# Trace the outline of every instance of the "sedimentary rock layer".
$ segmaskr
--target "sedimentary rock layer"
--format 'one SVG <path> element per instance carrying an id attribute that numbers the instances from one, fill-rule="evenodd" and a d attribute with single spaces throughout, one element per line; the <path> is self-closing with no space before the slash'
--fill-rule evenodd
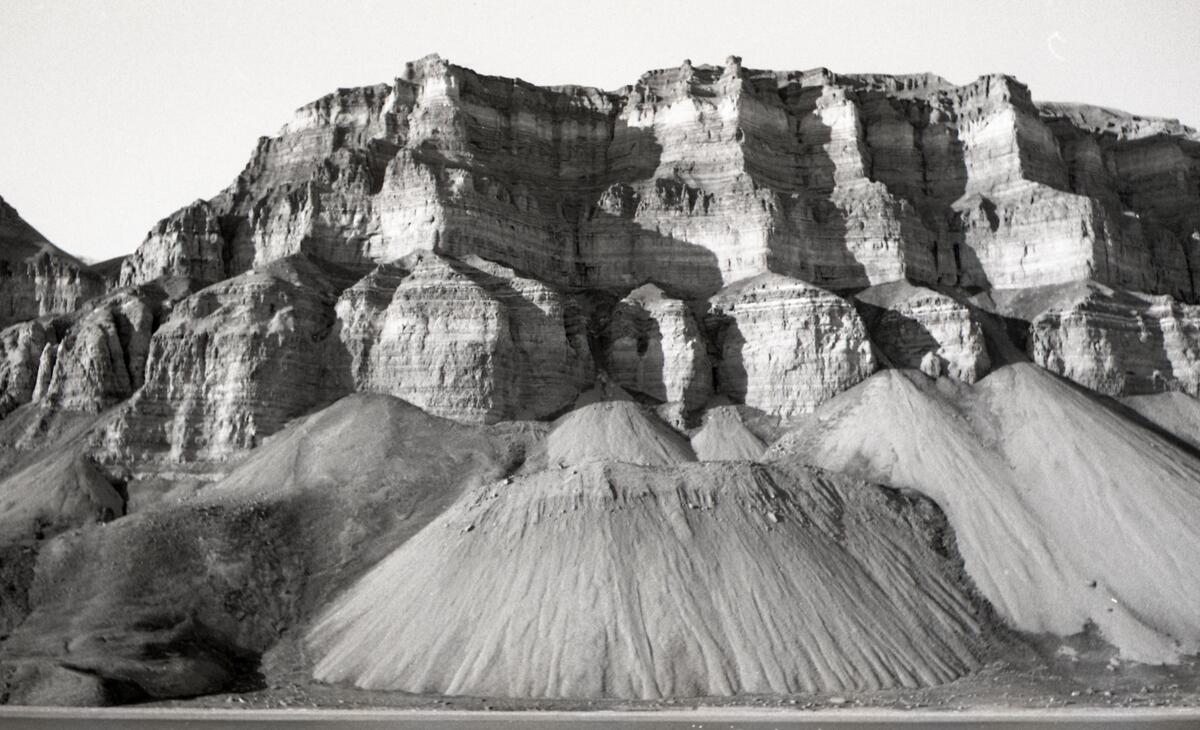
<path id="1" fill-rule="evenodd" d="M 706 295 L 737 279 L 773 270 L 834 289 L 908 279 L 998 288 L 1039 286 L 1094 277 L 1113 285 L 1195 299 L 1193 263 L 1200 259 L 1200 136 L 1182 125 L 1086 107 L 1034 103 L 1023 84 L 996 74 L 959 87 L 933 76 L 863 76 L 749 69 L 734 56 L 721 66 L 691 65 L 649 72 L 632 85 L 610 92 L 576 86 L 546 87 L 476 73 L 433 56 L 414 62 L 392 83 L 342 90 L 304 106 L 276 136 L 261 140 L 248 166 L 228 189 L 210 201 L 198 201 L 158 224 L 121 273 L 126 285 L 174 272 L 209 282 L 299 251 L 342 264 L 386 263 L 423 247 L 457 256 L 478 255 L 558 285 L 629 289 L 652 280 L 675 294 Z"/>
<path id="2" fill-rule="evenodd" d="M 405 258 L 397 266 L 379 269 L 345 292 L 337 305 L 341 338 L 350 357 L 349 368 L 356 389 L 388 393 L 408 400 L 435 414 L 473 422 L 494 422 L 502 419 L 547 417 L 562 411 L 592 382 L 593 368 L 584 319 L 571 299 L 543 283 L 516 275 L 512 270 L 470 256 L 464 261 L 425 252 Z"/>
<path id="3" fill-rule="evenodd" d="M 146 359 L 144 383 L 103 435 L 105 461 L 164 458 L 183 460 L 221 458 L 238 449 L 251 447 L 292 418 L 336 396 L 336 379 L 326 377 L 326 343 L 334 324 L 334 302 L 344 283 L 303 257 L 292 257 L 205 288 L 175 305 L 167 319 L 151 336 Z"/>
<path id="4" fill-rule="evenodd" d="M 15 408 L 32 400 L 38 379 L 39 367 L 45 348 L 53 349 L 57 343 L 57 336 L 52 322 L 32 320 L 0 330 L 0 417 L 6 415 Z"/>
<path id="5" fill-rule="evenodd" d="M 715 390 L 749 406 L 786 420 L 813 410 L 819 404 L 870 375 L 877 366 L 863 321 L 849 302 L 829 292 L 803 282 L 768 273 L 734 284 L 712 298 L 706 323 L 719 354 Z"/>
<path id="6" fill-rule="evenodd" d="M 0 197 L 0 327 L 46 315 L 70 312 L 80 307 L 86 300 L 103 292 L 103 281 L 78 260 L 54 246 L 19 216 L 17 212 Z"/>
<path id="7" fill-rule="evenodd" d="M 991 362 L 987 349 L 983 328 L 968 306 L 943 293 L 901 282 L 866 289 L 853 297 L 870 333 L 871 339 L 892 366 L 904 368 L 918 368 L 935 378 L 943 373 L 964 382 L 973 383 L 988 372 Z"/>
<path id="8" fill-rule="evenodd" d="M 609 376 L 627 390 L 643 394 L 662 402 L 682 404 L 684 410 L 693 410 L 704 404 L 712 392 L 712 367 L 701 327 L 687 303 L 667 296 L 652 283 L 632 291 L 612 309 L 604 337 L 602 357 Z"/>
<path id="9" fill-rule="evenodd" d="M 151 338 L 160 301 L 158 293 L 150 290 L 122 290 L 104 299 L 74 322 L 63 324 L 67 332 L 58 343 L 47 342 L 42 351 L 32 400 L 49 406 L 82 411 L 101 411 L 127 398 L 142 385 Z"/>
<path id="10" fill-rule="evenodd" d="M 1148 296 L 1093 286 L 1084 289 L 1069 301 L 1052 307 L 1035 318 L 1031 324 L 1028 351 L 1035 363 L 1095 391 L 1114 396 L 1137 395 L 1174 390 L 1184 391 L 1194 396 L 1200 391 L 1200 307 L 1183 304 L 1167 296 Z"/>

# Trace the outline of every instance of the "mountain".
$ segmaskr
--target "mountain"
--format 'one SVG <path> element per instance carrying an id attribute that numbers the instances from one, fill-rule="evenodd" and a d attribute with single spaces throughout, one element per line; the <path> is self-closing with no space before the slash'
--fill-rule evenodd
<path id="1" fill-rule="evenodd" d="M 81 307 L 86 300 L 102 292 L 105 284 L 102 278 L 79 260 L 59 249 L 23 219 L 16 210 L 0 197 L 0 315 L 0 327 L 46 315 L 71 312 Z"/>
<path id="2" fill-rule="evenodd" d="M 1108 404 L 1026 363 L 1005 366 L 970 389 L 905 371 L 885 371 L 825 404 L 809 423 L 772 445 L 773 452 L 872 481 L 919 489 L 941 505 L 955 529 L 957 545 L 975 585 L 1004 618 L 1023 632 L 1065 635 L 1090 623 L 1127 658 L 1150 663 L 1174 662 L 1200 651 L 1200 628 L 1190 607 L 1200 596 L 1200 583 L 1191 578 L 1187 557 L 1200 549 L 1200 530 L 1192 518 L 1200 508 L 1200 455 L 1131 420 Z"/>
<path id="3" fill-rule="evenodd" d="M 936 76 L 754 70 L 737 59 L 651 71 L 621 90 L 543 86 L 483 75 L 430 55 L 385 84 L 340 90 L 300 108 L 276 136 L 264 137 L 228 189 L 162 218 L 129 256 L 89 267 L 53 245 L 0 201 L 0 693 L 12 702 L 97 704 L 188 696 L 302 680 L 413 692 L 597 699 L 893 690 L 942 684 L 994 662 L 1038 661 L 1094 639 L 1118 661 L 1185 666 L 1200 651 L 1199 582 L 1186 567 L 1200 547 L 1200 454 L 1195 450 L 1200 376 L 1200 134 L 1180 123 L 1078 104 L 1038 102 L 1017 79 L 992 74 L 960 87 Z"/>

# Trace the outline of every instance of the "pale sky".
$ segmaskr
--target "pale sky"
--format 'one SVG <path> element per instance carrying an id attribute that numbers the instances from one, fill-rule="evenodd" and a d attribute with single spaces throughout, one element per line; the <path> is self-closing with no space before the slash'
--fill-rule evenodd
<path id="1" fill-rule="evenodd" d="M 274 134 L 299 106 L 337 88 L 389 81 L 410 61 L 432 52 L 486 74 L 519 77 L 538 84 L 574 83 L 612 89 L 635 81 L 644 70 L 678 65 L 683 59 L 718 64 L 734 53 L 752 68 L 800 69 L 824 66 L 840 72 L 935 72 L 959 84 L 991 72 L 1010 73 L 1029 85 L 1036 99 L 1086 102 L 1200 124 L 1200 0 L 913 1 L 593 0 L 585 2 L 539 0 L 386 2 L 365 0 L 197 0 L 189 3 L 144 0 L 0 1 L 0 194 L 48 238 L 75 254 L 96 260 L 131 252 L 156 221 L 196 198 L 209 198 L 231 182 L 247 161 L 258 136 Z"/>

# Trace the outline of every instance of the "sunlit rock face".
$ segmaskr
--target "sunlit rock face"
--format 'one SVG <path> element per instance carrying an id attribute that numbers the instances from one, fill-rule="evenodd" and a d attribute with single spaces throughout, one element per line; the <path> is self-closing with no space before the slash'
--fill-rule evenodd
<path id="1" fill-rule="evenodd" d="M 504 419 L 548 417 L 567 408 L 593 380 L 593 365 L 586 334 L 586 322 L 572 300 L 546 284 L 516 275 L 512 270 L 471 256 L 463 261 L 423 251 L 402 260 L 398 267 L 381 267 L 344 293 L 336 306 L 348 362 L 345 368 L 355 389 L 393 394 L 436 414 L 472 422 L 493 422 Z"/>
<path id="2" fill-rule="evenodd" d="M 471 422 L 556 417 L 602 377 L 684 426 L 715 398 L 788 421 L 884 365 L 915 368 L 971 383 L 993 366 L 972 302 L 1090 282 L 1142 303 L 1137 322 L 1162 322 L 1161 330 L 1129 339 L 1133 320 L 1098 314 L 1109 304 L 1085 303 L 1038 317 L 1027 345 L 1036 362 L 1107 393 L 1191 388 L 1189 319 L 1200 247 L 1200 136 L 1181 124 L 1079 105 L 1033 103 L 1028 89 L 1011 77 L 992 74 L 960 87 L 932 74 L 894 76 L 755 70 L 732 56 L 719 65 L 680 63 L 612 91 L 576 86 L 545 87 L 483 75 L 432 56 L 409 63 L 392 82 L 338 90 L 301 108 L 276 135 L 260 139 L 248 164 L 225 191 L 164 217 L 127 259 L 87 268 L 59 251 L 3 206 L 5 284 L 0 295 L 1 337 L 0 411 L 31 401 L 63 410 L 100 410 L 127 401 L 103 440 L 110 456 L 133 453 L 178 460 L 219 458 L 257 443 L 295 416 L 340 394 L 361 390 L 395 394 L 435 414 Z M 147 301 L 141 288 L 172 281 L 183 293 Z"/>
<path id="3" fill-rule="evenodd" d="M 104 282 L 78 260 L 56 247 L 19 216 L 17 211 L 0 198 L 0 327 L 43 316 L 70 312 L 82 306 L 88 299 L 104 292 Z"/>
<path id="4" fill-rule="evenodd" d="M 721 394 L 785 421 L 814 410 L 819 404 L 868 377 L 878 366 L 863 322 L 851 303 L 823 289 L 781 275 L 765 274 L 733 284 L 713 298 L 706 323 L 721 358 L 716 370 L 716 391 Z"/>
<path id="5" fill-rule="evenodd" d="M 46 342 L 40 359 L 32 401 L 69 410 L 96 412 L 124 400 L 142 386 L 158 302 L 152 292 L 122 290 L 102 301 L 76 321 L 69 324 L 62 339 L 56 343 Z"/>
<path id="6" fill-rule="evenodd" d="M 1167 296 L 1144 296 L 1093 286 L 1068 302 L 1051 308 L 1035 318 L 1030 327 L 1029 356 L 1038 364 L 1095 391 L 1114 396 L 1137 395 L 1166 391 L 1183 391 L 1195 396 L 1200 392 L 1200 306 L 1182 304 Z"/>
<path id="7" fill-rule="evenodd" d="M 334 303 L 342 286 L 329 273 L 303 257 L 291 257 L 212 285 L 178 302 L 150 338 L 145 356 L 144 382 L 103 434 L 102 454 L 106 461 L 198 460 L 223 458 L 237 450 L 254 446 L 292 418 L 339 395 L 327 374 L 325 342 L 334 328 Z"/>
<path id="8" fill-rule="evenodd" d="M 121 264 L 120 283 L 127 286 L 145 282 L 163 276 L 183 276 L 205 283 L 214 283 L 230 276 L 226 245 L 217 211 L 206 201 L 197 201 L 190 206 L 182 209 L 157 224 L 140 247 Z"/>
<path id="9" fill-rule="evenodd" d="M 57 336 L 52 322 L 33 320 L 8 327 L 0 331 L 0 418 L 19 406 L 31 401 L 36 387 L 40 363 L 45 350 L 53 351 L 57 343 Z"/>
<path id="10" fill-rule="evenodd" d="M 706 296 L 734 281 L 771 270 L 835 290 L 906 279 L 987 288 L 1021 288 L 1094 278 L 1108 284 L 1194 300 L 1191 254 L 1198 246 L 1200 140 L 1182 125 L 1072 105 L 1034 104 L 1026 86 L 998 74 L 958 87 L 935 76 L 840 75 L 826 70 L 779 72 L 748 69 L 734 56 L 720 66 L 690 64 L 646 73 L 634 84 L 612 92 L 582 87 L 539 87 L 516 80 L 484 76 L 432 56 L 412 63 L 391 83 L 341 90 L 304 107 L 275 137 L 262 139 L 246 169 L 228 189 L 211 201 L 195 203 L 158 224 L 121 273 L 126 285 L 174 272 L 209 281 L 300 252 L 345 265 L 388 262 L 421 249 L 492 260 L 554 285 L 625 290 L 653 281 L 675 296 Z"/>

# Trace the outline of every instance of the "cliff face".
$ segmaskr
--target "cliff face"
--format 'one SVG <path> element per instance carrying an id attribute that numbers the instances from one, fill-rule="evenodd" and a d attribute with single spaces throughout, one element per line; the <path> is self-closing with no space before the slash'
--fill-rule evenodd
<path id="1" fill-rule="evenodd" d="M 334 302 L 344 282 L 303 257 L 289 258 L 210 286 L 177 303 L 144 348 L 145 368 L 144 382 L 103 434 L 101 458 L 109 463 L 143 459 L 181 461 L 223 458 L 235 450 L 250 447 L 314 405 L 343 394 L 329 389 L 323 346 L 334 326 Z"/>
<path id="2" fill-rule="evenodd" d="M 707 351 L 705 336 L 695 315 L 685 302 L 667 296 L 656 285 L 648 284 L 633 291 L 614 307 L 604 335 L 603 356 L 609 375 L 625 389 L 646 395 L 665 403 L 680 403 L 686 412 L 703 406 L 712 393 L 712 364 Z"/>
<path id="3" fill-rule="evenodd" d="M 400 279 L 382 267 L 347 292 L 337 306 L 355 388 L 399 396 L 434 414 L 471 422 L 492 422 L 517 418 L 543 418 L 565 409 L 592 380 L 592 361 L 582 317 L 570 299 L 539 281 L 518 276 L 510 269 L 476 258 L 458 260 L 423 252 L 403 260 L 412 271 Z"/>
<path id="4" fill-rule="evenodd" d="M 0 327 L 46 315 L 70 312 L 79 308 L 86 300 L 103 292 L 104 282 L 78 260 L 57 248 L 20 217 L 17 212 L 0 197 Z"/>
<path id="5" fill-rule="evenodd" d="M 613 92 L 577 87 L 544 88 L 472 72 L 432 56 L 414 63 L 391 84 L 342 90 L 302 108 L 277 136 L 261 140 L 250 163 L 231 187 L 210 202 L 198 202 L 158 224 L 121 273 L 124 284 L 179 272 L 210 281 L 299 251 L 344 264 L 389 261 L 424 247 L 453 255 L 480 255 L 559 285 L 630 289 L 647 281 L 690 296 L 710 294 L 731 281 L 772 270 L 837 290 L 907 278 L 977 287 L 1015 288 L 1094 278 L 1112 285 L 1193 299 L 1200 193 L 1200 137 L 1181 125 L 1070 105 L 1035 105 L 1024 85 L 1006 76 L 989 76 L 959 88 L 932 76 L 887 77 L 750 70 L 733 57 L 722 67 L 690 65 L 647 73 L 635 84 Z"/>
<path id="6" fill-rule="evenodd" d="M 1091 287 L 1067 303 L 1050 308 L 1033 320 L 1028 348 L 1033 361 L 1090 389 L 1112 396 L 1141 395 L 1165 391 L 1183 391 L 1194 396 L 1200 391 L 1200 307 L 1182 304 L 1166 296 L 1139 296 L 1102 287 Z"/>
<path id="7" fill-rule="evenodd" d="M 44 349 L 53 349 L 58 339 L 52 324 L 34 320 L 11 326 L 0 331 L 0 416 L 6 415 L 17 407 L 32 400 L 36 385 L 40 362 Z"/>
<path id="8" fill-rule="evenodd" d="M 70 410 L 97 410 L 134 396 L 106 443 L 109 453 L 128 453 L 135 441 L 179 459 L 217 456 L 253 444 L 311 405 L 354 390 L 395 394 L 439 415 L 472 422 L 551 417 L 568 407 L 602 370 L 616 384 L 691 423 L 714 395 L 784 420 L 798 416 L 887 363 L 974 383 L 992 367 L 979 316 L 964 297 L 1092 282 L 1145 303 L 1137 315 L 1114 315 L 1096 300 L 1029 317 L 1028 354 L 1039 364 L 1109 394 L 1193 390 L 1191 309 L 1200 242 L 1200 135 L 1177 123 L 1079 105 L 1035 103 L 1023 84 L 996 74 L 959 87 L 933 75 L 894 76 L 753 70 L 731 56 L 723 66 L 691 65 L 649 72 L 624 88 L 547 87 L 482 75 L 432 56 L 412 63 L 393 82 L 338 91 L 301 108 L 276 136 L 263 139 L 230 188 L 162 219 L 121 266 L 87 271 L 5 209 L 7 322 L 72 311 L 107 288 L 122 287 L 92 311 L 4 334 L 4 408 L 33 401 Z M 168 280 L 203 289 L 175 309 L 139 300 L 137 286 Z M 839 296 L 866 287 L 854 307 Z M 318 268 L 337 268 L 336 285 Z"/>
<path id="9" fill-rule="evenodd" d="M 641 501 L 671 475 L 725 475 L 740 490 L 749 476 L 776 499 L 773 467 L 743 463 L 778 457 L 780 434 L 797 426 L 811 441 L 803 457 L 890 484 L 948 494 L 995 477 L 1024 496 L 1029 483 L 1056 487 L 1057 473 L 1008 483 L 989 418 L 1016 392 L 1020 408 L 1006 410 L 1015 439 L 1042 418 L 1047 435 L 1101 421 L 1106 445 L 1077 465 L 1082 475 L 1119 472 L 1111 489 L 1191 471 L 1193 456 L 1028 363 L 1111 397 L 1175 391 L 1175 413 L 1200 394 L 1200 134 L 1178 123 L 1080 105 L 1037 103 L 1017 80 L 996 74 L 959 87 L 933 75 L 845 75 L 746 69 L 735 56 L 718 67 L 687 62 L 615 90 L 557 87 L 481 75 L 430 56 L 387 84 L 339 90 L 298 110 L 276 136 L 260 139 L 250 161 L 226 191 L 198 200 L 158 222 L 133 255 L 88 267 L 53 246 L 0 201 L 0 558 L 7 538 L 76 547 L 19 558 L 55 589 L 30 599 L 55 631 L 25 624 L 23 645 L 39 661 L 60 663 L 9 695 L 0 638 L 0 696 L 25 697 L 30 685 L 129 662 L 150 697 L 186 693 L 171 681 L 187 663 L 147 674 L 146 645 L 200 651 L 199 626 L 113 607 L 136 642 L 71 643 L 80 630 L 67 607 L 90 600 L 108 578 L 75 575 L 100 545 L 124 567 L 152 542 L 154 600 L 204 604 L 205 619 L 230 631 L 229 657 L 257 656 L 316 614 L 316 592 L 305 614 L 289 608 L 311 579 L 346 585 L 466 492 L 493 501 L 509 483 L 503 475 L 544 481 L 549 505 L 567 497 L 559 471 L 593 461 L 649 464 L 624 488 Z M 1097 606 L 1112 614 L 1093 577 L 1071 574 L 1069 592 L 1049 578 L 1036 596 L 1019 577 L 1029 564 L 1059 570 L 1051 556 L 996 570 L 984 549 L 966 563 L 975 584 L 1009 610 L 1018 629 L 1076 631 Z M 1071 505 L 1054 502 L 1045 521 L 1014 501 L 1020 519 L 989 520 L 976 508 L 955 513 L 949 525 L 978 541 L 961 545 L 1082 545 L 1094 528 Z M 250 638 L 235 636 L 253 621 L 229 614 L 245 584 L 279 611 Z M 233 577 L 220 591 L 180 590 L 177 573 L 212 578 L 210 527 Z M 742 520 L 768 532 L 795 536 L 806 552 L 811 529 L 789 521 L 824 514 L 825 508 Z M 281 559 L 260 568 L 245 556 L 302 543 L 312 575 Z M 28 611 L 0 569 L 0 635 Z M 935 521 L 896 534 L 923 550 L 950 533 Z M 149 582 L 133 581 L 96 606 L 142 606 Z M 1112 456 L 1131 432 L 1154 463 Z M 567 543 L 588 546 L 605 520 L 581 521 Z M 703 518 L 718 502 L 682 501 L 668 514 Z M 853 425 L 852 440 L 820 430 L 865 408 Z M 233 472 L 175 512 L 168 501 Z M 809 499 L 827 476 L 805 473 L 797 498 Z M 875 433 L 889 424 L 908 452 L 880 445 Z M 451 540 L 465 546 L 489 533 L 472 523 Z M 1024 620 L 1069 594 L 1054 621 Z M 596 478 L 596 496 L 626 502 L 619 487 Z M 232 676 L 218 672 L 190 693 L 224 688 Z M 863 645 L 863 671 L 877 671 L 878 644 Z M 1014 441 L 1013 454 L 1036 453 L 1048 440 Z M 1195 536 L 1177 524 L 1165 538 L 1186 546 Z M 368 443 L 375 465 L 361 472 L 357 448 Z M 830 482 L 839 491 L 876 494 L 861 484 Z M 603 547 L 567 567 L 589 569 Z M 120 518 L 123 526 L 104 533 L 94 523 Z M 921 429 L 933 423 L 940 441 L 928 441 Z M 928 670 L 929 682 L 960 673 Z M 1039 459 L 1018 459 L 1020 468 L 1041 468 Z"/>
<path id="10" fill-rule="evenodd" d="M 848 388 L 870 375 L 877 365 L 863 322 L 850 303 L 820 288 L 768 273 L 736 284 L 714 296 L 707 322 L 721 359 L 716 371 L 717 391 L 766 413 L 786 419 L 808 412 L 838 392 Z"/>
<path id="11" fill-rule="evenodd" d="M 150 292 L 122 291 L 106 299 L 69 327 L 67 334 L 57 344 L 47 343 L 42 350 L 32 401 L 76 411 L 99 411 L 126 399 L 143 384 L 148 352 L 158 303 Z"/>
<path id="12" fill-rule="evenodd" d="M 991 361 L 982 324 L 968 306 L 943 293 L 899 282 L 869 289 L 855 294 L 855 300 L 867 326 L 872 340 L 893 367 L 920 369 L 933 377 L 945 374 L 961 382 L 974 383 L 990 370 Z"/>

